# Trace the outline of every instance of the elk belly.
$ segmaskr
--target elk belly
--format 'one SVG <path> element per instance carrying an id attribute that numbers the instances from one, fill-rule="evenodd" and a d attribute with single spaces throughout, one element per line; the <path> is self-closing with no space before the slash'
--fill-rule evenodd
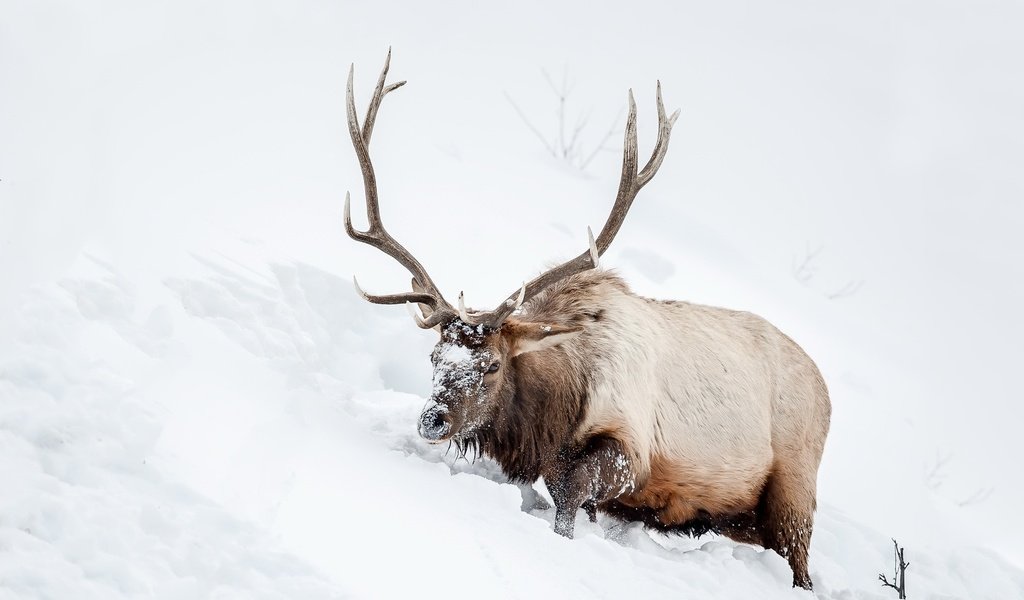
<path id="1" fill-rule="evenodd" d="M 713 471 L 678 459 L 674 460 L 661 456 L 654 456 L 651 460 L 650 474 L 645 484 L 637 491 L 617 499 L 619 503 L 630 508 L 643 509 L 653 512 L 658 524 L 665 527 L 681 526 L 698 518 L 731 516 L 753 510 L 757 505 L 768 471 L 735 470 L 725 469 Z"/>

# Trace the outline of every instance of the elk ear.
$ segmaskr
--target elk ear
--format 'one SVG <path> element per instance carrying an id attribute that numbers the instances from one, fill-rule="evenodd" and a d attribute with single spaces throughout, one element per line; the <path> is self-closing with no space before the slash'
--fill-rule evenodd
<path id="1" fill-rule="evenodd" d="M 515 322 L 506 324 L 510 331 L 513 340 L 511 356 L 548 349 L 575 338 L 582 333 L 584 329 L 552 324 L 533 322 Z"/>

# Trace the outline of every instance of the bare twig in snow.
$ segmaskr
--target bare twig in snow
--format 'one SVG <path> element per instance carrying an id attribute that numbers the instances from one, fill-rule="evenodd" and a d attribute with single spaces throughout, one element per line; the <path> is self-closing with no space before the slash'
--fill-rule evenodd
<path id="1" fill-rule="evenodd" d="M 622 109 L 620 108 L 613 122 L 603 137 L 601 138 L 600 143 L 595 146 L 593 150 L 581 163 L 579 167 L 581 170 L 586 168 L 589 163 L 602 151 L 611 150 L 606 145 L 608 141 L 617 131 L 617 124 L 621 118 L 622 114 Z"/>
<path id="2" fill-rule="evenodd" d="M 924 480 L 927 486 L 934 491 L 937 491 L 947 479 L 946 468 L 953 457 L 952 452 L 943 452 L 941 451 L 936 454 L 935 462 L 926 465 L 924 476 Z M 953 500 L 958 506 L 963 507 L 973 506 L 984 502 L 990 498 L 994 491 L 994 487 L 983 487 L 977 489 L 968 496 L 958 500 Z"/>
<path id="3" fill-rule="evenodd" d="M 929 466 L 926 466 L 925 477 L 925 482 L 928 487 L 933 490 L 937 490 L 946 478 L 945 468 L 952 457 L 952 453 L 939 451 L 936 456 L 935 462 Z"/>
<path id="4" fill-rule="evenodd" d="M 828 299 L 837 299 L 854 295 L 863 286 L 864 282 L 863 280 L 851 280 L 841 288 L 833 292 L 825 294 Z"/>
<path id="5" fill-rule="evenodd" d="M 957 502 L 960 507 L 966 507 L 982 503 L 990 497 L 994 491 L 993 486 L 988 488 L 980 488 L 971 495 L 964 499 Z"/>
<path id="6" fill-rule="evenodd" d="M 507 92 L 505 94 L 506 98 L 526 125 L 537 137 L 542 143 L 551 155 L 557 157 L 557 153 L 554 146 L 549 142 L 535 125 L 528 118 Z"/>
<path id="7" fill-rule="evenodd" d="M 899 600 L 906 599 L 905 573 L 910 564 L 904 560 L 904 548 L 900 547 L 895 539 L 893 539 L 894 549 L 894 575 L 891 583 L 884 574 L 879 574 L 878 578 L 882 583 L 883 587 L 890 587 L 897 591 Z"/>
<path id="8" fill-rule="evenodd" d="M 792 274 L 795 279 L 804 286 L 808 286 L 817 273 L 818 269 L 816 262 L 823 249 L 821 245 L 813 249 L 808 245 L 802 257 L 794 256 L 792 264 Z M 851 296 L 857 293 L 864 284 L 864 280 L 850 280 L 843 286 L 833 291 L 824 293 L 825 297 L 832 300 Z"/>
<path id="9" fill-rule="evenodd" d="M 548 86 L 557 99 L 556 130 L 548 136 L 542 130 L 520 107 L 506 91 L 505 96 L 523 122 L 542 143 L 548 153 L 569 163 L 578 169 L 584 170 L 595 157 L 603 150 L 612 150 L 607 147 L 607 142 L 615 133 L 622 114 L 621 109 L 603 137 L 591 148 L 584 148 L 583 135 L 590 124 L 590 112 L 578 114 L 571 126 L 568 108 L 568 102 L 575 85 L 569 81 L 567 71 L 563 71 L 561 82 L 557 83 L 547 70 L 542 69 L 543 76 Z"/>
<path id="10" fill-rule="evenodd" d="M 823 246 L 819 246 L 812 251 L 809 246 L 802 259 L 798 262 L 796 257 L 794 257 L 792 270 L 794 278 L 800 283 L 805 285 L 813 278 L 817 268 L 813 263 L 822 250 Z"/>

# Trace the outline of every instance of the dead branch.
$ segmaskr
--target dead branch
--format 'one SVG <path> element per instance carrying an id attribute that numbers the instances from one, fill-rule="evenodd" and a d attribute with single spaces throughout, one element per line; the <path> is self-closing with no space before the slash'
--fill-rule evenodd
<path id="1" fill-rule="evenodd" d="M 802 259 L 798 263 L 796 257 L 794 257 L 792 270 L 794 278 L 799 282 L 805 285 L 813 278 L 817 268 L 813 263 L 824 247 L 820 246 L 810 251 L 809 245 Z"/>
<path id="2" fill-rule="evenodd" d="M 800 283 L 805 286 L 809 286 L 811 281 L 816 275 L 818 271 L 817 260 L 823 249 L 821 245 L 813 249 L 808 245 L 802 257 L 794 256 L 792 263 L 792 276 Z M 850 280 L 840 288 L 830 292 L 824 292 L 824 296 L 831 300 L 852 296 L 858 292 L 864 284 L 864 280 Z"/>
<path id="3" fill-rule="evenodd" d="M 507 92 L 504 93 L 505 97 L 515 110 L 524 123 L 542 143 L 551 155 L 557 157 L 557 153 L 554 146 L 549 142 L 540 131 L 530 120 L 515 102 Z"/>
<path id="4" fill-rule="evenodd" d="M 893 539 L 894 549 L 894 573 L 892 582 L 889 581 L 885 574 L 879 574 L 878 577 L 884 587 L 889 587 L 897 591 L 898 599 L 902 600 L 906 598 L 905 573 L 910 564 L 904 560 L 904 548 L 900 547 L 895 539 Z"/>
<path id="5" fill-rule="evenodd" d="M 935 462 L 930 467 L 926 467 L 925 478 L 925 482 L 928 487 L 933 490 L 937 490 L 942 484 L 946 478 L 945 468 L 952 457 L 952 452 L 939 452 L 936 455 Z"/>
<path id="6" fill-rule="evenodd" d="M 621 108 L 603 136 L 592 148 L 584 148 L 583 135 L 590 124 L 590 111 L 579 114 L 574 120 L 575 125 L 569 126 L 570 120 L 568 106 L 570 96 L 576 85 L 569 80 L 567 71 L 563 71 L 561 82 L 557 83 L 546 70 L 542 68 L 542 74 L 549 88 L 555 97 L 557 102 L 555 131 L 549 136 L 545 135 L 541 128 L 526 114 L 510 95 L 506 92 L 505 97 L 528 128 L 541 142 L 548 153 L 569 163 L 580 170 L 585 170 L 589 163 L 602 151 L 613 150 L 606 145 L 618 129 L 617 125 L 622 115 Z"/>
<path id="7" fill-rule="evenodd" d="M 994 487 L 989 487 L 987 488 L 980 488 L 971 495 L 964 499 L 957 502 L 960 507 L 966 507 L 982 503 L 990 497 L 994 491 Z"/>
<path id="8" fill-rule="evenodd" d="M 828 299 L 837 299 L 854 295 L 863 286 L 864 282 L 863 280 L 851 280 L 841 288 L 833 292 L 825 294 Z"/>
<path id="9" fill-rule="evenodd" d="M 608 141 L 617 131 L 617 124 L 621 118 L 622 114 L 622 110 L 621 107 L 611 125 L 599 142 L 594 148 L 592 152 L 583 160 L 579 166 L 581 170 L 585 169 L 590 162 L 602 151 L 612 150 L 606 146 Z"/>

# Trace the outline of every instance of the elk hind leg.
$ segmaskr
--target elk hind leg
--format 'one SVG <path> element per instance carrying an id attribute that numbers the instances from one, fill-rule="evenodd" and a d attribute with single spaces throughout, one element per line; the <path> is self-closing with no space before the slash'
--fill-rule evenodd
<path id="1" fill-rule="evenodd" d="M 793 586 L 810 590 L 813 586 L 808 573 L 808 552 L 813 526 L 813 515 L 815 507 L 815 477 L 778 469 L 769 476 L 758 510 L 758 527 L 764 547 L 775 551 L 788 560 L 793 572 Z"/>

